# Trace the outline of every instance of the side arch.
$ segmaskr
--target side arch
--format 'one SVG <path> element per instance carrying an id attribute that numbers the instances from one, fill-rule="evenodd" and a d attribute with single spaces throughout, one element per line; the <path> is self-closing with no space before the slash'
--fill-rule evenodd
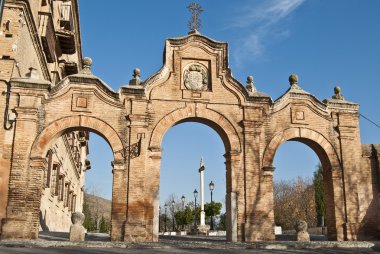
<path id="1" fill-rule="evenodd" d="M 318 156 L 323 168 L 323 182 L 324 196 L 326 207 L 326 224 L 328 228 L 328 240 L 345 240 L 345 234 L 344 225 L 347 220 L 347 213 L 343 169 L 336 150 L 326 137 L 319 133 L 311 129 L 299 127 L 292 127 L 277 133 L 271 140 L 266 147 L 264 151 L 262 163 L 264 172 L 267 170 L 273 170 L 273 160 L 276 152 L 279 146 L 286 141 L 297 141 L 303 143 L 311 148 Z"/>
<path id="2" fill-rule="evenodd" d="M 225 146 L 226 152 L 241 152 L 241 143 L 238 135 L 235 129 L 231 123 L 222 115 L 212 110 L 205 108 L 198 108 L 198 105 L 188 105 L 187 107 L 176 110 L 170 113 L 161 119 L 156 125 L 153 129 L 149 145 L 150 148 L 161 148 L 161 144 L 164 136 L 167 131 L 173 126 L 180 123 L 187 122 L 197 122 L 205 124 L 213 129 L 218 133 L 222 140 Z"/>
<path id="3" fill-rule="evenodd" d="M 321 134 L 311 129 L 306 128 L 302 128 L 292 127 L 277 133 L 271 140 L 266 147 L 264 151 L 262 163 L 263 167 L 272 167 L 275 154 L 279 146 L 283 143 L 287 141 L 298 141 L 305 144 L 314 150 L 323 164 L 325 164 L 327 158 L 330 165 L 322 165 L 326 168 L 328 167 L 332 169 L 341 169 L 340 161 L 336 150 L 328 140 Z"/>
<path id="4" fill-rule="evenodd" d="M 115 161 L 123 160 L 123 151 L 122 153 L 124 147 L 119 135 L 111 126 L 102 120 L 97 118 L 88 116 L 79 115 L 77 116 L 72 116 L 64 117 L 54 121 L 47 126 L 38 136 L 34 142 L 31 151 L 31 158 L 44 158 L 48 150 L 55 138 L 63 134 L 63 132 L 72 129 L 79 128 L 83 128 L 88 129 L 94 132 L 103 137 L 110 146 L 113 152 Z"/>

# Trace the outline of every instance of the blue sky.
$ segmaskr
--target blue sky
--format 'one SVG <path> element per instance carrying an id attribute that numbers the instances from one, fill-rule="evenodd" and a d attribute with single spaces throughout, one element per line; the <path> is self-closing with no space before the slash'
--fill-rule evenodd
<path id="1" fill-rule="evenodd" d="M 360 104 L 360 112 L 380 124 L 380 116 L 377 103 L 380 92 L 380 36 L 380 0 L 271 0 L 259 1 L 239 0 L 235 1 L 219 0 L 198 1 L 203 8 L 201 33 L 215 40 L 229 42 L 229 64 L 234 76 L 244 85 L 247 75 L 254 75 L 256 88 L 276 99 L 288 89 L 288 77 L 292 72 L 299 75 L 301 87 L 321 100 L 332 97 L 334 85 L 340 85 L 346 99 Z M 110 4 L 100 1 L 79 0 L 83 54 L 93 58 L 93 73 L 102 79 L 115 90 L 128 83 L 132 76 L 132 70 L 138 66 L 142 72 L 142 79 L 146 79 L 161 68 L 165 39 L 183 36 L 188 32 L 187 23 L 190 15 L 186 8 L 192 1 L 173 0 L 157 1 L 148 0 L 133 1 L 115 0 Z M 165 136 L 163 142 L 163 155 L 161 173 L 161 204 L 173 193 L 179 197 L 184 194 L 187 198 L 193 200 L 192 192 L 196 187 L 199 191 L 199 176 L 197 172 L 200 156 L 204 156 L 207 169 L 205 183 L 215 182 L 215 200 L 224 202 L 225 184 L 224 147 L 218 135 L 208 127 L 198 124 L 187 123 L 172 127 Z M 290 179 L 299 176 L 307 176 L 311 177 L 318 160 L 314 152 L 305 145 L 295 142 L 287 142 L 280 146 L 275 158 L 275 180 Z M 95 135 L 91 135 L 90 156 L 93 168 L 89 171 L 86 183 L 91 190 L 95 188 L 97 193 L 107 198 L 111 197 L 112 181 L 111 166 L 112 154 L 107 144 Z M 362 118 L 360 122 L 362 143 L 380 143 L 380 130 Z M 206 202 L 210 192 L 206 191 Z"/>

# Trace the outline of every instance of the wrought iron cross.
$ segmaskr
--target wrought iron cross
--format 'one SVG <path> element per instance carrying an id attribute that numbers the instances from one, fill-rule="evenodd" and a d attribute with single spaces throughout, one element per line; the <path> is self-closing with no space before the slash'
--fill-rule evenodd
<path id="1" fill-rule="evenodd" d="M 197 3 L 193 3 L 186 7 L 192 13 L 192 17 L 190 19 L 188 23 L 188 26 L 191 31 L 195 31 L 200 29 L 201 25 L 201 21 L 199 18 L 199 14 L 203 12 L 203 11 L 202 7 L 198 4 Z"/>

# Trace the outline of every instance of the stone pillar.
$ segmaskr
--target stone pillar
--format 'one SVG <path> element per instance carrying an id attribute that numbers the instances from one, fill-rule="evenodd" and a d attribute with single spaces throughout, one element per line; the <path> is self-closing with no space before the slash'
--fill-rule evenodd
<path id="1" fill-rule="evenodd" d="M 111 241 L 119 241 L 123 240 L 125 223 L 127 215 L 127 206 L 126 202 L 127 198 L 127 189 L 128 177 L 124 161 L 115 161 L 111 162 L 113 169 L 112 171 L 113 175 L 112 198 L 111 219 Z"/>
<path id="2" fill-rule="evenodd" d="M 30 149 L 36 137 L 37 129 L 37 109 L 33 108 L 16 108 L 17 119 L 14 126 L 15 132 L 13 147 L 12 167 L 10 173 L 7 212 L 7 217 L 2 220 L 2 233 L 1 237 L 4 239 L 14 238 L 23 239 L 36 239 L 38 236 L 38 216 L 43 178 L 43 171 L 45 166 L 44 160 L 40 159 L 33 161 L 29 161 Z"/>
<path id="3" fill-rule="evenodd" d="M 205 220 L 204 203 L 204 173 L 205 167 L 203 163 L 203 159 L 202 157 L 200 164 L 199 172 L 200 174 L 200 210 L 201 208 L 200 217 L 200 227 L 205 226 Z"/>
<path id="4" fill-rule="evenodd" d="M 335 167 L 340 171 L 339 174 L 333 169 L 333 175 L 341 175 L 341 183 L 339 188 L 338 181 L 333 178 L 334 188 L 334 203 L 341 204 L 342 208 L 335 212 L 336 220 L 337 240 L 371 240 L 377 232 L 376 226 L 378 210 L 377 206 L 378 200 L 378 194 L 372 184 L 377 180 L 372 173 L 371 167 L 362 166 L 362 154 L 359 125 L 359 104 L 346 101 L 340 93 L 340 88 L 335 86 L 334 90 L 335 94 L 332 99 L 324 101 L 330 110 L 333 121 L 333 126 L 336 132 L 333 138 L 335 142 L 340 159 L 339 167 Z M 336 188 L 341 191 L 336 193 Z"/>
<path id="5" fill-rule="evenodd" d="M 147 125 L 146 121 L 147 117 L 144 115 L 129 115 L 128 118 L 130 122 L 129 127 L 129 145 L 126 150 L 129 150 L 127 158 L 128 181 L 127 188 L 127 219 L 125 227 L 125 231 L 124 240 L 130 242 L 138 242 L 153 241 L 153 204 L 150 199 L 151 194 L 152 196 L 151 190 L 147 188 L 147 180 L 151 177 L 150 172 L 146 175 L 147 147 L 147 141 L 145 137 L 146 129 Z"/>
<path id="6" fill-rule="evenodd" d="M 274 225 L 273 198 L 273 175 L 274 167 L 270 166 L 262 167 L 260 144 L 262 143 L 262 121 L 260 121 L 262 110 L 250 108 L 245 108 L 245 120 L 243 121 L 244 135 L 244 165 L 245 200 L 244 235 L 244 241 L 250 242 L 254 241 L 271 240 L 275 239 Z"/>
<path id="7" fill-rule="evenodd" d="M 226 194 L 226 240 L 230 242 L 237 242 L 237 196 L 235 192 L 231 192 Z"/>
<path id="8" fill-rule="evenodd" d="M 241 167 L 241 158 L 242 154 L 236 151 L 225 153 L 226 163 L 226 180 L 227 184 L 226 189 L 226 237 L 227 241 L 234 242 L 241 241 L 243 236 L 242 231 L 242 227 L 244 224 L 244 217 L 245 213 L 244 208 L 245 203 L 244 198 L 244 185 L 242 184 L 244 176 Z"/>
<path id="9" fill-rule="evenodd" d="M 149 147 L 149 158 L 147 167 L 149 168 L 150 175 L 147 179 L 146 185 L 147 187 L 147 195 L 146 200 L 148 204 L 152 204 L 152 209 L 149 210 L 149 212 L 153 218 L 152 233 L 152 241 L 157 242 L 159 239 L 159 206 L 160 198 L 159 194 L 160 184 L 160 177 L 161 153 L 161 148 L 157 147 Z"/>

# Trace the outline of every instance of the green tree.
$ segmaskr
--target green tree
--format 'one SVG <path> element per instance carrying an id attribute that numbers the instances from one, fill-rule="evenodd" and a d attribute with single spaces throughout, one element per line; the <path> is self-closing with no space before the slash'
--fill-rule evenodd
<path id="1" fill-rule="evenodd" d="M 93 218 L 91 213 L 90 208 L 87 202 L 86 203 L 86 199 L 84 199 L 83 208 L 83 213 L 85 216 L 84 222 L 83 225 L 88 231 L 91 231 L 96 230 L 96 223 Z"/>
<path id="2" fill-rule="evenodd" d="M 213 201 L 212 203 L 206 203 L 204 208 L 206 217 L 207 219 L 211 216 L 216 216 L 220 214 L 222 206 L 222 203 Z"/>
<path id="3" fill-rule="evenodd" d="M 101 233 L 109 233 L 110 229 L 110 226 L 109 221 L 108 223 L 102 215 L 100 222 L 99 229 L 100 234 Z"/>
<path id="4" fill-rule="evenodd" d="M 177 211 L 175 214 L 175 219 L 178 225 L 188 225 L 193 223 L 194 219 L 194 213 L 190 206 L 186 206 L 185 210 Z"/>
<path id="5" fill-rule="evenodd" d="M 315 192 L 315 199 L 316 209 L 318 224 L 320 227 L 322 224 L 322 220 L 325 216 L 325 209 L 323 191 L 323 169 L 321 164 L 316 165 L 316 170 L 314 173 L 313 181 Z"/>

